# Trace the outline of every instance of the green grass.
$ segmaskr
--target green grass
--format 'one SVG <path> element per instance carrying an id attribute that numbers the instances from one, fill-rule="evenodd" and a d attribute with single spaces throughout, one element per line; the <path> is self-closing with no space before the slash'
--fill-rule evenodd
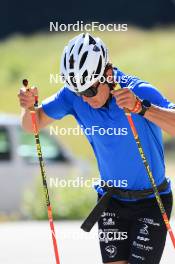
<path id="1" fill-rule="evenodd" d="M 40 34 L 32 35 L 27 37 L 16 35 L 4 41 L 0 42 L 0 66 L 1 70 L 0 87 L 1 100 L 0 109 L 1 112 L 20 113 L 17 97 L 18 90 L 21 85 L 21 81 L 25 76 L 29 79 L 31 85 L 37 85 L 39 89 L 40 101 L 57 91 L 61 86 L 61 84 L 49 84 L 50 73 L 59 73 L 60 58 L 63 49 L 68 40 L 78 33 L 49 33 L 47 34 Z M 175 101 L 175 80 L 174 76 L 175 62 L 175 51 L 174 47 L 175 39 L 175 28 L 165 28 L 164 30 L 156 29 L 152 31 L 143 31 L 129 27 L 129 32 L 94 32 L 95 35 L 101 37 L 108 46 L 111 61 L 125 72 L 131 74 L 136 75 L 150 82 L 160 89 L 168 98 Z M 61 139 L 66 144 L 78 155 L 91 159 L 93 159 L 92 151 L 87 142 L 84 136 L 77 137 L 66 136 L 62 136 Z M 67 117 L 55 123 L 62 127 L 77 126 L 72 117 Z"/>

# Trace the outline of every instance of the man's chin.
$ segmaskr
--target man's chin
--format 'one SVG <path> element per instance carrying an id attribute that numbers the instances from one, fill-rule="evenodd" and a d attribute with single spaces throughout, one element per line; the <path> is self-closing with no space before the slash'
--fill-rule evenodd
<path id="1" fill-rule="evenodd" d="M 103 105 L 103 103 L 95 102 L 91 103 L 88 104 L 93 108 L 97 109 L 102 107 Z"/>
<path id="2" fill-rule="evenodd" d="M 93 104 L 89 106 L 93 107 L 91 108 L 97 109 L 102 107 L 102 105 L 97 104 Z"/>

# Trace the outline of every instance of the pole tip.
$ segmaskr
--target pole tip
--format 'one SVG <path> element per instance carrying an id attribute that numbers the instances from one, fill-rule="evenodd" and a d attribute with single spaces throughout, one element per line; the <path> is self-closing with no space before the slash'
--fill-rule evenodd
<path id="1" fill-rule="evenodd" d="M 22 82 L 25 87 L 29 86 L 28 85 L 28 80 L 27 79 L 23 79 L 23 81 Z"/>

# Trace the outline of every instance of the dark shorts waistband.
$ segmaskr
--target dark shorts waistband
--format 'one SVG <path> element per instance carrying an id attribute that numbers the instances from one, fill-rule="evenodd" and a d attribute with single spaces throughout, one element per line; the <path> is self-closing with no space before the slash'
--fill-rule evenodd
<path id="1" fill-rule="evenodd" d="M 155 193 L 154 192 L 152 188 L 143 190 L 134 190 L 136 191 L 128 190 L 123 190 L 115 187 L 111 187 L 105 186 L 104 189 L 106 192 L 99 200 L 97 204 L 93 209 L 89 215 L 85 220 L 81 226 L 81 227 L 84 231 L 89 232 L 97 221 L 98 221 L 101 215 L 106 209 L 108 205 L 109 201 L 112 197 L 112 196 L 116 195 L 120 198 L 133 199 L 142 199 L 146 198 L 151 195 Z M 158 191 L 161 192 L 165 191 L 168 187 L 168 183 L 166 179 L 158 186 L 157 187 Z"/>

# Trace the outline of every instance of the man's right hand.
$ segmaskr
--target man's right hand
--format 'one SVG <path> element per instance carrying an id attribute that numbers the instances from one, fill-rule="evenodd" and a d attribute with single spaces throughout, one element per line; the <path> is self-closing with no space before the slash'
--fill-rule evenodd
<path id="1" fill-rule="evenodd" d="M 27 91 L 26 88 L 22 87 L 20 90 L 18 95 L 20 106 L 25 109 L 28 109 L 34 106 L 35 102 L 35 96 L 38 96 L 38 91 L 36 87 L 29 88 Z"/>
<path id="2" fill-rule="evenodd" d="M 34 132 L 33 131 L 33 126 L 31 120 L 30 108 L 34 106 L 35 102 L 35 96 L 38 96 L 38 91 L 36 87 L 30 88 L 27 92 L 26 88 L 22 87 L 19 92 L 18 96 L 20 105 L 22 108 L 21 119 L 22 117 L 22 126 L 24 130 L 30 133 Z M 45 114 L 42 108 L 42 106 L 38 106 L 35 110 L 36 115 L 37 125 L 39 129 L 46 127 L 47 125 L 52 123 L 54 120 Z"/>

